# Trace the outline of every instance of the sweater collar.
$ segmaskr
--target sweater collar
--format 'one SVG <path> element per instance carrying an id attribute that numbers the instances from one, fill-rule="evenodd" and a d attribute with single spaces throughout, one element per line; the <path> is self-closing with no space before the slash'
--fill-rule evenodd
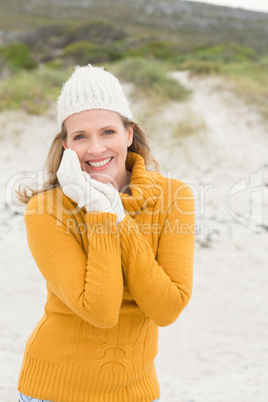
<path id="1" fill-rule="evenodd" d="M 126 161 L 126 169 L 132 172 L 130 183 L 131 195 L 127 194 L 119 193 L 124 207 L 131 215 L 134 215 L 143 209 L 145 209 L 148 207 L 152 207 L 157 201 L 161 193 L 162 189 L 162 181 L 163 179 L 160 173 L 147 171 L 146 169 L 144 160 L 141 155 L 133 152 L 128 151 Z"/>

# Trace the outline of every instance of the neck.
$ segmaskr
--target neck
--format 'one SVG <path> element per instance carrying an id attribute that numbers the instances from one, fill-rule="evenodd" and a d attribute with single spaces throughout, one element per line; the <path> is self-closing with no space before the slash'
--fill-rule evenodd
<path id="1" fill-rule="evenodd" d="M 131 179 L 132 172 L 131 172 L 127 170 L 124 172 L 124 176 L 119 184 L 119 191 L 123 193 L 131 195 L 131 191 L 129 187 L 129 186 Z"/>

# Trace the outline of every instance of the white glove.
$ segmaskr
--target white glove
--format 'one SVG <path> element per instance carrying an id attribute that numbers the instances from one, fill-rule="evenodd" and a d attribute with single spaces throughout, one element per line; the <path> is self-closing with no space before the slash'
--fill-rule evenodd
<path id="1" fill-rule="evenodd" d="M 116 224 L 117 223 L 118 224 L 124 219 L 126 214 L 125 213 L 119 193 L 111 183 L 107 183 L 105 184 L 96 180 L 91 178 L 90 183 L 97 190 L 101 192 L 110 200 L 111 206 L 114 212 L 117 216 Z"/>
<path id="2" fill-rule="evenodd" d="M 115 213 L 107 196 L 106 196 L 88 183 L 91 179 L 87 173 L 82 171 L 80 163 L 76 152 L 70 149 L 66 149 L 63 154 L 61 163 L 57 172 L 57 176 L 60 184 L 65 195 L 77 203 L 80 208 L 84 207 L 88 211 L 95 211 Z M 88 175 L 89 179 L 85 179 Z"/>

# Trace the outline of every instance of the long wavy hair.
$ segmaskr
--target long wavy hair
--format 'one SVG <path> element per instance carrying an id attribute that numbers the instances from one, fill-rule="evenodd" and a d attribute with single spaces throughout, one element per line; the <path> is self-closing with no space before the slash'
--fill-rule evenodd
<path id="1" fill-rule="evenodd" d="M 18 200 L 21 204 L 27 204 L 31 198 L 37 194 L 51 189 L 60 185 L 59 184 L 57 174 L 61 161 L 63 155 L 64 149 L 62 142 L 67 140 L 67 131 L 64 123 L 63 122 L 61 132 L 56 135 L 50 147 L 44 166 L 44 170 L 48 178 L 43 184 L 42 189 L 32 188 L 25 184 L 21 184 L 16 192 Z M 146 170 L 155 171 L 159 171 L 159 164 L 152 156 L 147 137 L 144 131 L 138 123 L 124 117 L 120 116 L 125 129 L 132 125 L 133 129 L 133 143 L 128 147 L 128 151 L 135 152 L 143 157 L 145 164 Z"/>

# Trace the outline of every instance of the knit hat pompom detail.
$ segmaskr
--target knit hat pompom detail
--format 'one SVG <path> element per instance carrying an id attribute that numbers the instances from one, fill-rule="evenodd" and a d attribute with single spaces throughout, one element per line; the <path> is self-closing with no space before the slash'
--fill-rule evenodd
<path id="1" fill-rule="evenodd" d="M 65 83 L 62 88 L 61 93 L 58 99 L 58 125 L 60 130 L 65 119 L 74 113 L 78 113 L 86 110 L 97 109 L 101 109 L 114 111 L 127 118 L 133 119 L 133 116 L 119 80 L 115 76 L 108 72 L 102 67 L 95 67 L 90 64 L 85 67 L 76 66 L 74 71 L 70 77 Z"/>

